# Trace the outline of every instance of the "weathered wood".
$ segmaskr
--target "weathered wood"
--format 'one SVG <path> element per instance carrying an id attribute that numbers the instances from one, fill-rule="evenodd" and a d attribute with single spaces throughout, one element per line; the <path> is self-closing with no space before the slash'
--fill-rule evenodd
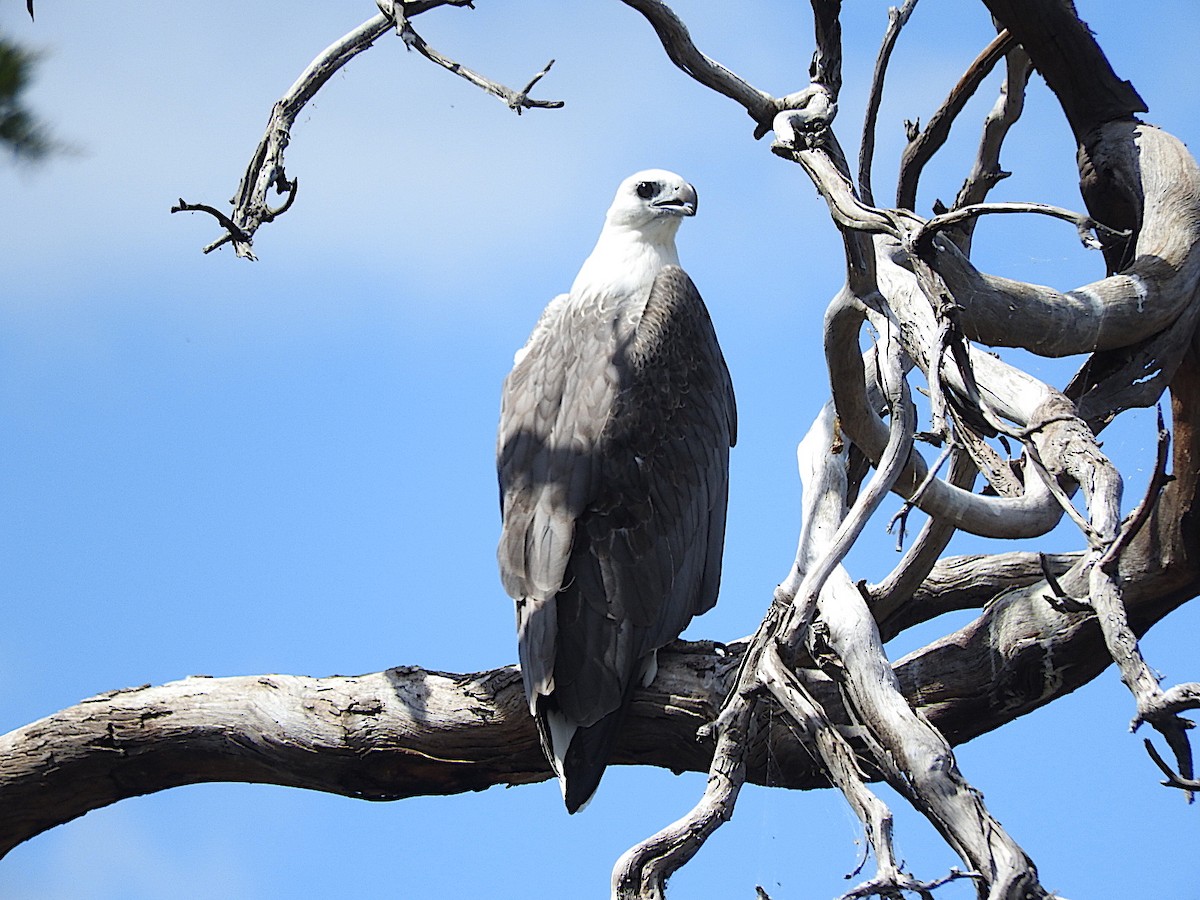
<path id="1" fill-rule="evenodd" d="M 1087 26 L 1079 19 L 1071 0 L 983 0 L 995 19 L 1008 29 L 1029 54 L 1034 64 L 1058 98 L 1067 119 L 1078 139 L 1104 122 L 1131 117 L 1149 109 L 1131 83 L 1118 77 Z"/>
<path id="2" fill-rule="evenodd" d="M 526 783 L 550 778 L 525 704 L 518 671 L 510 667 L 462 676 L 403 667 L 363 676 L 320 678 L 279 675 L 190 679 L 102 694 L 0 737 L 0 854 L 49 828 L 122 799 L 186 784 L 216 781 L 249 781 L 293 786 L 376 800 L 480 790 L 496 784 Z M 1083 685 L 1110 664 L 1092 616 L 1057 611 L 1034 589 L 1009 593 L 990 605 L 978 620 L 898 662 L 895 668 L 903 693 L 954 745 L 986 733 Z M 635 699 L 614 763 L 658 766 L 674 771 L 707 770 L 712 744 L 696 738 L 699 729 L 714 719 L 745 646 L 681 642 L 662 653 L 659 677 Z M 1156 517 L 1123 556 L 1120 574 L 1132 625 L 1139 634 L 1200 591 L 1200 554 L 1194 505 L 1195 468 L 1166 488 Z M 795 788 L 826 787 L 827 781 L 779 718 L 763 714 L 755 728 L 747 762 L 750 782 Z M 966 564 L 981 603 L 1013 561 L 1001 555 L 992 570 L 986 559 L 942 564 L 930 585 Z M 832 684 L 820 672 L 800 670 L 806 687 L 835 722 L 849 722 Z M 1176 428 L 1187 427 L 1183 409 L 1176 413 Z"/>
<path id="3" fill-rule="evenodd" d="M 743 780 L 797 788 L 828 786 L 813 747 L 861 816 L 882 862 L 876 894 L 908 889 L 886 839 L 891 817 L 858 777 L 885 777 L 923 811 L 984 882 L 989 899 L 1041 896 L 1033 865 L 990 817 L 978 795 L 959 774 L 949 749 L 1076 689 L 1110 664 L 1110 654 L 1136 656 L 1136 636 L 1200 591 L 1200 523 L 1195 510 L 1200 481 L 1200 367 L 1195 353 L 1200 289 L 1200 169 L 1180 140 L 1132 118 L 1146 107 L 1132 86 L 1117 77 L 1069 0 L 984 0 L 1055 90 L 1077 140 L 1081 188 L 1093 221 L 1055 210 L 1081 226 L 1127 229 L 1131 240 L 1104 246 L 1110 276 L 1067 293 L 979 273 L 967 257 L 972 207 L 924 221 L 907 211 L 877 209 L 855 195 L 831 129 L 841 73 L 839 0 L 814 0 L 817 48 L 812 86 L 777 100 L 698 51 L 681 20 L 661 0 L 623 0 L 652 23 L 669 57 L 695 80 L 741 104 L 757 123 L 756 137 L 776 127 L 776 152 L 802 164 L 826 202 L 846 245 L 847 288 L 826 319 L 826 346 L 836 409 L 807 457 L 831 471 L 806 488 L 804 534 L 794 573 L 820 599 L 818 643 L 802 617 L 789 646 L 766 645 L 767 676 L 754 675 L 765 646 L 678 643 L 662 653 L 656 682 L 637 695 L 613 762 L 709 772 L 717 799 L 664 837 L 653 854 L 692 853 L 731 810 Z M 104 693 L 0 738 L 0 855 L 42 831 L 123 798 L 201 781 L 266 782 L 378 800 L 469 791 L 550 778 L 514 667 L 461 675 L 404 667 L 356 677 L 260 676 L 189 680 Z M 877 591 L 872 609 L 840 563 L 857 519 L 847 515 L 843 433 L 879 470 L 880 491 L 895 487 L 932 515 L 929 549 Z M 212 210 L 244 256 L 255 229 L 284 211 L 295 191 L 280 162 L 294 114 L 340 64 L 394 26 L 431 59 L 404 16 L 468 0 L 429 0 L 384 10 L 322 55 L 286 96 L 243 184 L 233 219 Z M 1143 530 L 1124 548 L 1119 533 L 1121 479 L 1093 435 L 1122 409 L 1156 402 L 1169 382 L 1176 438 L 1173 476 Z M 908 360 L 924 373 L 930 389 L 934 435 L 960 439 L 1000 496 L 971 494 L 965 476 L 926 483 L 927 467 L 912 447 L 911 405 L 892 399 L 889 441 L 871 363 L 861 356 L 860 333 L 868 319 L 890 347 L 890 387 L 900 387 Z M 1040 534 L 1057 522 L 1062 506 L 1078 520 L 1090 548 L 1043 562 L 1029 553 L 960 558 L 929 566 L 955 527 L 998 538 Z M 1064 393 L 968 345 L 967 339 L 1054 356 L 1096 351 L 1084 371 Z M 1000 137 L 1017 112 L 1027 67 L 1010 59 L 1010 81 L 958 206 L 999 179 Z M 977 620 L 893 664 L 887 662 L 880 639 L 950 609 L 981 608 Z M 1136 677 L 1126 676 L 1144 716 L 1145 696 L 1157 691 L 1171 715 L 1200 701 L 1197 684 L 1161 692 L 1139 656 Z M 1025 474 L 1044 465 L 1046 478 L 1019 478 L 983 441 L 997 431 L 1026 442 Z M 672 866 L 638 865 L 621 896 L 660 898 Z M 549 105 L 520 93 L 501 88 L 447 60 L 436 60 L 520 108 Z M 714 720 L 741 703 L 737 728 L 715 729 L 732 749 L 712 769 Z M 814 668 L 787 668 L 803 637 L 837 682 Z M 1104 629 L 1085 603 L 1063 603 L 1046 582 L 1058 578 L 1069 596 L 1086 597 L 1103 612 Z M 900 206 L 912 206 L 918 165 L 905 165 Z M 1064 493 L 1073 483 L 1087 500 L 1087 522 L 1072 508 Z M 785 716 L 759 700 L 764 685 L 783 703 Z M 264 198 L 272 186 L 290 197 L 276 210 Z M 1195 787 L 1185 763 L 1170 783 Z M 935 233 L 953 222 L 960 243 Z M 959 105 L 953 100 L 939 121 L 947 127 Z M 945 138 L 936 120 L 928 148 Z M 799 742 L 788 716 L 808 735 Z"/>
<path id="4" fill-rule="evenodd" d="M 1122 187 L 1130 211 L 1119 214 L 1123 220 L 1132 214 L 1139 227 L 1129 241 L 1128 264 L 1105 278 L 1066 292 L 979 273 L 950 242 L 938 242 L 928 259 L 947 284 L 962 309 L 961 320 L 966 336 L 993 346 L 1020 346 L 1040 355 L 1060 356 L 1128 346 L 1162 331 L 1191 306 L 1200 280 L 1200 168 L 1180 140 L 1158 128 L 1129 122 L 1117 122 L 1100 127 L 1090 144 L 1091 176 Z"/>

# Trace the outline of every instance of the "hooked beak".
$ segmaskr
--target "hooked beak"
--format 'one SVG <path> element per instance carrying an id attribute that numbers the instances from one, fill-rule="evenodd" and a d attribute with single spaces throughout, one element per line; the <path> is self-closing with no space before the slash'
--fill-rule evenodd
<path id="1" fill-rule="evenodd" d="M 692 216 L 696 214 L 698 197 L 695 189 L 690 185 L 684 185 L 683 187 L 675 190 L 672 194 L 655 199 L 651 205 L 655 208 L 674 215 L 683 216 Z"/>

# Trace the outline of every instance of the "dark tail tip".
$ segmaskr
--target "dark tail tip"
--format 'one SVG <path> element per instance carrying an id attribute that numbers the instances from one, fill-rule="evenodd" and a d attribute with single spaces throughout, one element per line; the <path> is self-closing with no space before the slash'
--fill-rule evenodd
<path id="1" fill-rule="evenodd" d="M 575 732 L 563 762 L 564 798 L 568 812 L 573 814 L 584 807 L 590 800 L 598 787 L 608 763 L 624 716 L 625 704 L 620 708 L 603 717 L 591 726 L 580 728 Z"/>

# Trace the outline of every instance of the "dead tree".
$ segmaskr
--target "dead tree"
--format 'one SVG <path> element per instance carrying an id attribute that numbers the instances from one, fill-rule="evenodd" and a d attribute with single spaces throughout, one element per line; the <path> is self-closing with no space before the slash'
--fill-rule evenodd
<path id="1" fill-rule="evenodd" d="M 994 818 L 956 765 L 951 748 L 1071 692 L 1114 662 L 1134 698 L 1133 725 L 1155 729 L 1170 753 L 1146 745 L 1171 786 L 1191 795 L 1198 782 L 1181 712 L 1200 707 L 1200 683 L 1161 686 L 1138 650 L 1138 636 L 1199 592 L 1200 360 L 1200 168 L 1179 140 L 1137 117 L 1147 109 L 1133 86 L 1119 79 L 1069 0 L 984 0 L 998 30 L 924 129 L 911 127 L 893 206 L 882 205 L 871 182 L 875 118 L 891 52 L 916 2 L 892 11 L 876 66 L 854 175 L 840 146 L 836 120 L 842 77 L 840 3 L 812 0 L 815 28 L 810 83 L 780 98 L 755 87 L 700 51 L 675 12 L 658 0 L 622 0 L 645 17 L 678 69 L 747 109 L 755 137 L 812 181 L 844 243 L 845 286 L 829 304 L 823 326 L 831 396 L 798 449 L 804 497 L 800 546 L 755 635 L 732 644 L 680 643 L 661 660 L 658 679 L 638 697 L 615 761 L 709 772 L 707 787 L 690 814 L 626 852 L 613 870 L 613 897 L 653 899 L 731 812 L 745 781 L 771 784 L 800 788 L 836 786 L 862 822 L 878 869 L 846 897 L 923 895 L 950 879 L 969 877 L 989 900 L 1048 897 L 1032 860 Z M 380 800 L 457 792 L 549 778 L 513 667 L 466 676 L 403 667 L 356 678 L 258 677 L 190 680 L 99 695 L 0 738 L 0 854 L 56 825 L 126 797 L 202 781 L 259 781 Z M 548 65 L 518 91 L 501 86 L 432 50 L 411 24 L 416 16 L 439 6 L 470 6 L 467 0 L 380 3 L 380 12 L 317 58 L 278 104 L 228 212 L 180 200 L 177 210 L 208 212 L 225 231 L 206 250 L 228 243 L 249 257 L 255 230 L 293 207 L 299 183 L 285 174 L 283 156 L 297 112 L 344 62 L 393 29 L 409 47 L 501 98 L 517 112 L 556 104 L 529 98 Z M 1033 68 L 1047 80 L 1075 137 L 1084 214 L 1039 203 L 988 203 L 1006 133 L 1020 117 L 1025 86 Z M 1065 292 L 987 274 L 970 260 L 976 221 L 995 214 L 1053 216 L 1068 223 L 1106 259 L 1107 277 Z M 1003 88 L 983 127 L 976 160 L 953 204 L 921 216 L 915 206 L 920 175 L 971 94 L 1002 63 Z M 883 499 L 893 492 L 928 518 L 897 567 L 878 584 L 857 583 L 842 562 Z M 1121 477 L 1097 437 L 1124 410 L 1170 406 L 1146 496 L 1125 509 Z M 965 867 L 925 882 L 904 871 L 891 846 L 891 812 L 868 785 L 884 779 L 931 821 Z M 1006 550 L 968 558 L 942 556 L 958 530 L 999 541 L 1042 536 L 1066 515 L 1079 529 L 1079 550 L 1054 556 Z M 977 619 L 892 666 L 882 640 L 951 609 L 979 609 Z M 1063 388 L 1042 382 L 982 346 L 1085 359 Z M 914 384 L 929 396 L 919 431 Z"/>

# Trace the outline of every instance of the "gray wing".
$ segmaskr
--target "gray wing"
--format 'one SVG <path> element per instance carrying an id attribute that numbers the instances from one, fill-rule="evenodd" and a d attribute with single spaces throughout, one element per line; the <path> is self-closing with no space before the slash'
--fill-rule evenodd
<path id="1" fill-rule="evenodd" d="M 736 414 L 731 381 L 705 306 L 689 277 L 679 267 L 668 267 L 657 276 L 644 301 L 636 297 L 620 312 L 597 308 L 548 311 L 504 386 L 498 453 L 503 529 L 498 555 L 505 589 L 515 598 L 521 663 L 526 692 L 548 756 L 558 762 L 568 809 L 574 811 L 592 794 L 604 770 L 630 694 L 647 669 L 652 653 L 678 636 L 692 618 L 715 604 L 720 578 L 728 484 L 728 454 L 736 436 Z M 553 736 L 555 721 L 569 729 L 569 749 Z"/>
<path id="2" fill-rule="evenodd" d="M 515 599 L 522 671 L 532 710 L 535 696 L 548 693 L 552 687 L 557 629 L 555 597 L 570 577 L 567 572 L 575 540 L 576 522 L 595 495 L 599 461 L 597 446 L 619 389 L 618 374 L 612 363 L 616 343 L 612 318 L 597 308 L 569 310 L 559 297 L 544 312 L 503 386 L 497 455 L 503 528 L 497 554 L 505 591 Z"/>
<path id="3" fill-rule="evenodd" d="M 615 360 L 621 384 L 597 449 L 595 492 L 576 524 L 576 543 L 569 568 L 573 578 L 558 597 L 555 700 L 565 714 L 586 727 L 619 706 L 642 673 L 647 655 L 677 637 L 694 616 L 714 606 L 719 588 L 727 502 L 729 449 L 736 440 L 736 412 L 732 384 L 708 314 L 694 284 L 682 269 L 669 266 L 657 276 L 635 331 L 617 349 Z"/>

